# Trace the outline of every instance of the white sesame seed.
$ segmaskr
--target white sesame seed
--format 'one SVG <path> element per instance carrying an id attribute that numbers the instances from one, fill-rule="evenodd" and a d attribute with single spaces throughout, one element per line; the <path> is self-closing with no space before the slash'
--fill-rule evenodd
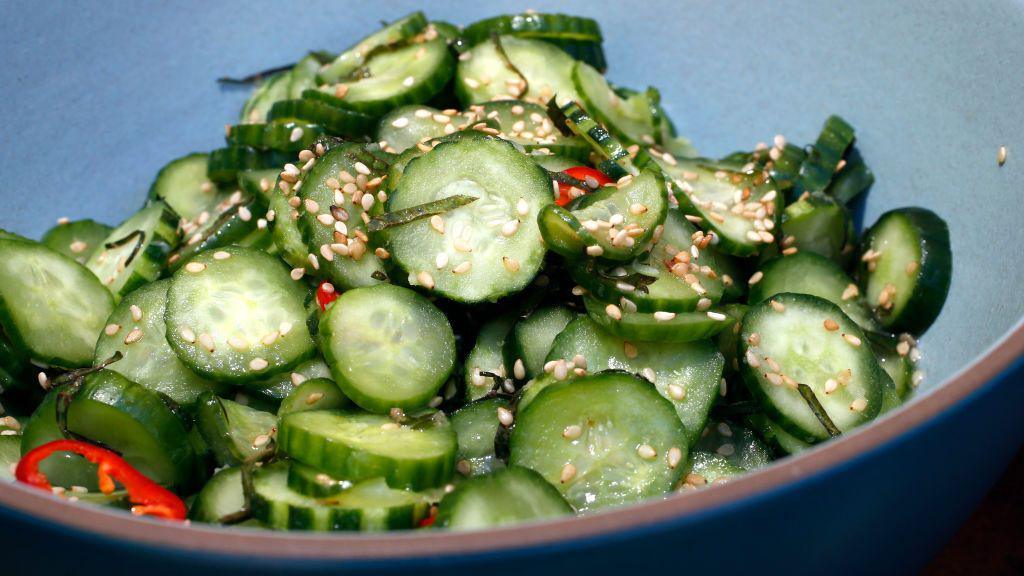
<path id="1" fill-rule="evenodd" d="M 259 448 L 264 446 L 270 442 L 270 436 L 266 434 L 260 434 L 253 439 L 252 446 L 254 448 Z"/>
<path id="2" fill-rule="evenodd" d="M 834 379 L 830 378 L 825 381 L 824 390 L 826 394 L 830 394 L 838 389 L 838 382 Z"/>
<path id="3" fill-rule="evenodd" d="M 860 338 L 854 335 L 850 334 L 843 334 L 843 338 L 851 345 L 857 347 L 861 346 L 862 343 Z"/>
<path id="4" fill-rule="evenodd" d="M 227 342 L 230 347 L 236 350 L 242 351 L 248 348 L 248 344 L 246 340 L 237 336 L 233 336 L 228 338 Z"/>
<path id="5" fill-rule="evenodd" d="M 104 333 L 108 336 L 113 336 L 121 329 L 121 325 L 113 323 L 107 325 L 104 329 Z"/>
<path id="6" fill-rule="evenodd" d="M 529 212 L 529 204 L 525 198 L 519 198 L 516 205 L 516 210 L 518 215 L 522 216 L 526 216 Z"/>
<path id="7" fill-rule="evenodd" d="M 510 220 L 506 222 L 502 225 L 501 234 L 506 237 L 510 237 L 514 235 L 517 231 L 519 227 L 520 222 L 517 218 L 516 220 Z"/>
<path id="8" fill-rule="evenodd" d="M 1000 146 L 997 152 L 997 164 L 1002 167 L 1005 163 L 1007 158 L 1007 150 L 1006 146 Z"/>
<path id="9" fill-rule="evenodd" d="M 521 380 L 526 379 L 526 372 L 524 364 L 522 359 L 516 359 L 513 368 L 513 374 L 516 379 Z"/>
<path id="10" fill-rule="evenodd" d="M 270 346 L 274 344 L 281 334 L 276 330 L 271 332 L 266 335 L 261 339 L 261 343 L 266 346 Z"/>
<path id="11" fill-rule="evenodd" d="M 434 230 L 441 234 L 445 234 L 445 224 L 443 218 L 439 215 L 434 215 L 429 218 L 430 225 Z"/>
<path id="12" fill-rule="evenodd" d="M 253 370 L 258 371 L 266 369 L 269 365 L 268 361 L 262 358 L 257 357 L 250 361 L 249 368 Z"/>
<path id="13" fill-rule="evenodd" d="M 204 333 L 199 335 L 198 340 L 201 346 L 211 353 L 215 351 L 215 344 L 212 336 L 206 333 Z"/>
<path id="14" fill-rule="evenodd" d="M 568 364 L 563 360 L 557 360 L 555 364 L 552 374 L 556 380 L 562 381 L 566 379 L 568 375 Z"/>
<path id="15" fill-rule="evenodd" d="M 607 315 L 615 320 L 621 320 L 622 314 L 620 308 L 613 304 L 608 304 L 605 309 Z"/>
<path id="16" fill-rule="evenodd" d="M 656 321 L 662 322 L 663 321 L 668 321 L 672 320 L 676 317 L 676 313 L 672 312 L 662 311 L 656 311 L 653 315 Z"/>
<path id="17" fill-rule="evenodd" d="M 320 265 L 319 260 L 315 254 L 309 254 L 307 258 L 308 262 L 309 262 L 311 267 L 315 270 L 320 270 Z"/>
<path id="18" fill-rule="evenodd" d="M 69 248 L 72 252 L 77 254 L 83 252 L 88 248 L 88 244 L 79 240 L 77 240 L 70 243 Z"/>
<path id="19" fill-rule="evenodd" d="M 192 330 L 187 327 L 182 327 L 179 331 L 179 335 L 187 342 L 191 344 L 196 341 L 196 335 Z"/>
<path id="20" fill-rule="evenodd" d="M 408 126 L 410 122 L 409 118 L 404 117 L 400 117 L 392 122 L 391 125 L 396 128 L 404 128 Z"/>
<path id="21" fill-rule="evenodd" d="M 671 447 L 667 453 L 667 461 L 668 465 L 672 470 L 678 467 L 682 460 L 682 451 L 677 447 Z"/>
<path id="22" fill-rule="evenodd" d="M 189 262 L 185 267 L 186 271 L 193 273 L 199 273 L 206 269 L 206 264 L 199 262 Z"/>
<path id="23" fill-rule="evenodd" d="M 300 280 L 305 274 L 305 268 L 295 268 L 291 270 L 290 275 L 291 279 L 296 281 Z"/>
<path id="24" fill-rule="evenodd" d="M 748 349 L 745 354 L 745 359 L 748 365 L 754 368 L 760 367 L 760 361 L 752 349 Z"/>
<path id="25" fill-rule="evenodd" d="M 562 437 L 568 440 L 574 440 L 579 438 L 582 434 L 582 430 L 581 426 L 577 425 L 569 425 L 563 430 Z"/>
<path id="26" fill-rule="evenodd" d="M 590 256 L 597 257 L 603 255 L 604 251 L 602 247 L 598 245 L 591 245 L 586 247 L 586 253 Z"/>
<path id="27" fill-rule="evenodd" d="M 656 450 L 651 446 L 647 444 L 643 444 L 637 447 L 637 454 L 642 458 L 647 460 L 654 459 L 657 455 Z"/>
<path id="28" fill-rule="evenodd" d="M 559 478 L 561 483 L 566 483 L 572 480 L 575 476 L 577 472 L 576 468 L 572 463 L 567 463 L 561 469 Z"/>
<path id="29" fill-rule="evenodd" d="M 294 325 L 290 322 L 283 322 L 279 325 L 278 330 L 282 336 L 287 335 L 292 329 Z"/>
<path id="30" fill-rule="evenodd" d="M 517 259 L 507 256 L 502 256 L 502 263 L 505 269 L 510 272 L 514 273 L 520 271 L 520 263 Z"/>
<path id="31" fill-rule="evenodd" d="M 420 271 L 417 275 L 416 279 L 419 284 L 420 285 L 428 289 L 434 288 L 435 284 L 433 277 L 429 273 L 425 271 Z"/>
<path id="32" fill-rule="evenodd" d="M 510 427 L 514 421 L 514 417 L 511 411 L 504 407 L 499 407 L 497 410 L 497 415 L 498 419 L 502 426 L 506 427 Z"/>
<path id="33" fill-rule="evenodd" d="M 850 410 L 857 412 L 863 412 L 866 408 L 868 404 L 867 400 L 864 398 L 856 398 L 850 405 Z"/>
<path id="34" fill-rule="evenodd" d="M 304 375 L 294 372 L 290 374 L 290 379 L 293 386 L 298 386 L 305 382 L 307 378 Z"/>
<path id="35" fill-rule="evenodd" d="M 139 328 L 134 328 L 127 334 L 124 340 L 124 344 L 129 345 L 135 343 L 139 341 L 143 338 L 144 334 Z"/>
<path id="36" fill-rule="evenodd" d="M 775 312 L 784 312 L 786 308 L 785 305 L 780 302 L 772 300 L 768 302 Z"/>
<path id="37" fill-rule="evenodd" d="M 723 321 L 727 319 L 727 315 L 723 313 L 711 311 L 706 312 L 707 317 L 713 320 L 718 321 Z"/>
<path id="38" fill-rule="evenodd" d="M 449 256 L 447 252 L 439 252 L 436 256 L 435 261 L 435 265 L 437 269 L 441 269 L 445 268 L 448 264 L 449 260 Z"/>
<path id="39" fill-rule="evenodd" d="M 412 76 L 407 76 L 402 82 L 403 86 L 407 87 L 411 87 L 414 83 L 416 79 Z"/>
<path id="40" fill-rule="evenodd" d="M 459 264 L 453 268 L 452 272 L 455 274 L 462 274 L 471 271 L 472 262 L 468 260 Z"/>

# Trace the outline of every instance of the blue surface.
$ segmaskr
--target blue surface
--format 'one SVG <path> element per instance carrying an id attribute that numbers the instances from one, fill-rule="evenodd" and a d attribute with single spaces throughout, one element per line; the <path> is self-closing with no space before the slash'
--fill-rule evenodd
<path id="1" fill-rule="evenodd" d="M 115 224 L 138 207 L 157 169 L 173 157 L 222 145 L 222 126 L 234 120 L 246 92 L 218 87 L 213 78 L 246 73 L 298 59 L 307 49 L 340 49 L 383 20 L 423 7 L 431 16 L 465 24 L 479 17 L 530 7 L 594 15 L 604 24 L 611 80 L 630 86 L 658 85 L 678 126 L 702 151 L 715 156 L 783 133 L 793 142 L 811 141 L 828 113 L 841 113 L 858 128 L 859 145 L 878 180 L 865 207 L 865 222 L 898 205 L 923 204 L 948 218 L 953 236 L 955 277 L 946 309 L 924 340 L 926 387 L 935 387 L 989 347 L 1024 315 L 1024 293 L 1006 288 L 1024 285 L 1020 183 L 1024 178 L 1024 78 L 1018 67 L 1024 59 L 1024 7 L 1017 1 L 957 2 L 866 0 L 855 2 L 781 0 L 770 2 L 467 2 L 174 2 L 37 3 L 8 0 L 0 5 L 0 114 L 5 120 L 0 159 L 4 205 L 0 227 L 37 236 L 59 216 L 92 217 Z M 852 572 L 889 557 L 891 569 L 919 565 L 965 516 L 1022 440 L 1020 372 L 1004 377 L 938 421 L 845 467 L 755 501 L 736 504 L 644 534 L 624 534 L 608 540 L 527 553 L 488 564 L 488 572 L 521 567 L 520 562 L 547 568 L 634 566 L 678 559 L 687 570 L 705 561 L 723 569 L 784 561 L 794 571 Z M 42 553 L 48 561 L 77 565 L 74 555 L 45 554 L 56 535 L 47 528 L 1 522 L 5 546 Z M 124 549 L 83 535 L 59 535 L 128 564 L 152 559 L 147 549 Z M 169 573 L 200 558 L 168 554 L 158 562 Z M 999 169 L 994 159 L 999 144 L 1010 148 L 1009 162 Z M 796 555 L 799 541 L 809 548 Z"/>

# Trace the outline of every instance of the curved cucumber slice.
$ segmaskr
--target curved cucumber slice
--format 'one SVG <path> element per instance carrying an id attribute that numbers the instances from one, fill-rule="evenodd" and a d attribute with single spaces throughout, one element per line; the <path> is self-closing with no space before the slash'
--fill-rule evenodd
<path id="1" fill-rule="evenodd" d="M 456 92 L 461 102 L 466 105 L 510 97 L 544 104 L 557 94 L 561 98 L 577 99 L 571 75 L 575 60 L 559 48 L 542 41 L 508 36 L 500 36 L 501 52 L 493 40 L 482 42 L 466 52 L 469 56 L 459 61 L 456 76 Z M 519 75 L 509 67 L 509 61 L 518 70 Z"/>
<path id="2" fill-rule="evenodd" d="M 282 122 L 293 121 L 321 126 L 328 134 L 346 137 L 358 138 L 372 133 L 375 122 L 374 118 L 356 111 L 339 107 L 332 101 L 302 98 L 304 99 L 283 100 L 274 104 L 268 112 L 268 121 L 278 121 Z M 247 169 L 262 168 L 259 157 L 246 162 L 253 165 L 238 166 L 238 169 Z M 291 159 L 290 158 L 270 164 L 280 166 Z M 316 90 L 307 90 L 304 94 L 316 93 Z M 228 150 L 241 150 L 236 147 Z"/>
<path id="3" fill-rule="evenodd" d="M 782 229 L 787 241 L 787 247 L 795 248 L 801 252 L 813 252 L 840 263 L 855 248 L 847 243 L 847 232 L 852 223 L 845 207 L 835 199 L 822 193 L 813 193 L 804 196 L 786 207 L 782 215 Z"/>
<path id="4" fill-rule="evenodd" d="M 271 193 L 267 218 L 270 223 L 272 239 L 282 259 L 294 269 L 302 269 L 306 274 L 312 267 L 308 258 L 309 252 L 298 225 L 300 214 L 298 210 L 289 205 L 289 197 L 285 195 L 276 187 Z"/>
<path id="5" fill-rule="evenodd" d="M 925 332 L 937 317 L 943 306 L 949 291 L 952 271 L 952 259 L 948 226 L 935 212 L 922 208 L 911 207 L 898 209 L 883 214 L 864 236 L 859 274 L 866 298 L 882 325 L 892 331 L 902 331 L 918 334 Z"/>
<path id="6" fill-rule="evenodd" d="M 423 496 L 402 490 L 391 489 L 380 479 L 363 482 L 340 494 L 329 499 L 319 500 L 305 496 L 288 487 L 288 464 L 276 463 L 257 470 L 253 476 L 252 512 L 255 517 L 271 528 L 280 529 L 299 529 L 317 531 L 337 531 L 341 530 L 376 531 L 414 528 L 429 512 L 429 504 Z"/>
<path id="7" fill-rule="evenodd" d="M 454 71 L 454 62 L 445 39 L 439 37 L 432 40 L 416 42 L 372 55 L 360 68 L 365 72 L 354 77 L 342 78 L 319 89 L 338 98 L 332 102 L 340 107 L 354 110 L 372 116 L 379 116 L 398 106 L 428 101 L 446 86 Z M 304 93 L 303 98 L 311 97 Z"/>
<path id="8" fill-rule="evenodd" d="M 827 439 L 829 435 L 797 389 L 797 383 L 809 386 L 836 427 L 845 432 L 873 419 L 881 409 L 883 389 L 889 377 L 879 366 L 861 328 L 832 303 L 818 297 L 801 294 L 783 293 L 751 307 L 744 319 L 740 342 L 742 354 L 741 371 L 752 393 L 761 400 L 770 416 L 794 435 L 808 442 Z"/>
<path id="9" fill-rule="evenodd" d="M 219 466 L 235 465 L 257 460 L 269 454 L 274 449 L 270 443 L 277 420 L 273 414 L 254 409 L 233 401 L 219 398 L 210 393 L 206 393 L 200 398 L 195 425 L 212 452 Z"/>
<path id="10" fill-rule="evenodd" d="M 914 348 L 903 336 L 897 338 L 877 333 L 868 333 L 868 337 L 880 365 L 890 377 L 894 384 L 894 391 L 899 399 L 903 400 L 910 396 L 915 385 L 913 381 L 914 365 L 909 352 Z"/>
<path id="11" fill-rule="evenodd" d="M 216 473 L 203 487 L 190 507 L 189 516 L 191 521 L 215 524 L 222 523 L 222 520 L 242 512 L 245 507 L 245 498 L 242 480 L 242 471 L 241 467 L 224 468 Z"/>
<path id="12" fill-rule="evenodd" d="M 192 406 L 203 392 L 222 388 L 194 373 L 180 361 L 168 343 L 166 337 L 165 310 L 170 280 L 161 280 L 141 287 L 125 297 L 107 320 L 107 326 L 99 336 L 93 361 L 96 365 L 119 352 L 123 355 L 119 361 L 110 365 L 109 370 L 120 373 L 130 380 L 158 393 L 164 394 L 178 404 Z"/>
<path id="13" fill-rule="evenodd" d="M 304 91 L 315 87 L 317 83 L 317 75 L 323 65 L 323 57 L 326 55 L 322 53 L 311 53 L 296 62 L 289 74 L 287 98 L 294 99 L 300 98 Z"/>
<path id="14" fill-rule="evenodd" d="M 158 278 L 166 262 L 169 252 L 178 245 L 177 218 L 163 202 L 155 201 L 125 221 L 105 239 L 103 248 L 95 252 L 85 264 L 113 294 L 116 300 L 140 286 Z"/>
<path id="15" fill-rule="evenodd" d="M 538 212 L 553 201 L 551 182 L 546 172 L 508 143 L 498 139 L 474 137 L 444 142 L 405 166 L 399 187 L 391 196 L 387 205 L 389 211 L 399 210 L 458 195 L 474 197 L 475 201 L 434 217 L 418 220 L 388 231 L 387 242 L 393 257 L 417 284 L 451 299 L 464 302 L 492 301 L 525 288 L 543 263 L 544 250 L 536 222 Z"/>
<path id="16" fill-rule="evenodd" d="M 169 343 L 184 364 L 206 378 L 239 382 L 257 379 L 292 368 L 313 354 L 315 347 L 306 324 L 305 291 L 301 285 L 292 280 L 276 258 L 256 250 L 234 246 L 201 253 L 174 273 L 168 293 L 165 318 Z"/>
<path id="17" fill-rule="evenodd" d="M 335 382 L 326 378 L 315 378 L 301 383 L 283 400 L 278 411 L 278 417 L 289 413 L 308 410 L 327 410 L 343 408 L 350 404 L 349 400 L 341 391 Z"/>
<path id="18" fill-rule="evenodd" d="M 661 235 L 648 253 L 641 254 L 636 260 L 614 266 L 589 261 L 569 268 L 570 273 L 577 282 L 598 299 L 614 303 L 624 309 L 650 313 L 659 312 L 691 312 L 700 307 L 704 310 L 723 299 L 725 274 L 720 263 L 728 257 L 716 253 L 710 243 L 678 209 L 670 208 L 667 212 Z"/>
<path id="19" fill-rule="evenodd" d="M 288 85 L 290 81 L 291 72 L 283 72 L 265 79 L 255 90 L 244 105 L 240 115 L 240 121 L 247 123 L 261 123 L 266 121 L 268 112 L 275 103 L 288 97 Z"/>
<path id="20" fill-rule="evenodd" d="M 259 150 L 249 147 L 231 146 L 210 151 L 207 169 L 207 176 L 211 181 L 226 185 L 233 185 L 237 180 L 238 172 L 268 169 L 282 166 L 291 159 L 292 155 L 287 153 L 270 150 Z M 282 105 L 286 105 L 289 101 L 276 103 L 271 110 L 271 116 Z"/>
<path id="21" fill-rule="evenodd" d="M 515 35 L 521 37 L 566 40 L 581 40 L 599 42 L 603 39 L 600 27 L 596 20 L 584 17 L 563 14 L 530 12 L 521 14 L 495 16 L 478 21 L 466 26 L 462 32 L 462 36 L 469 44 L 476 44 L 488 40 L 492 33 Z"/>
<path id="22" fill-rule="evenodd" d="M 114 307 L 110 294 L 89 270 L 71 259 L 32 241 L 0 238 L 0 325 L 13 346 L 21 355 L 41 363 L 71 368 L 90 365 L 97 335 L 103 331 L 104 322 Z"/>
<path id="23" fill-rule="evenodd" d="M 552 343 L 557 335 L 562 332 L 568 323 L 580 315 L 564 306 L 550 306 L 536 309 L 527 317 L 517 321 L 505 346 L 505 365 L 513 367 L 508 372 L 508 376 L 513 376 L 520 380 L 531 379 L 543 373 L 544 364 Z M 521 366 L 522 372 L 517 373 Z"/>
<path id="24" fill-rule="evenodd" d="M 717 238 L 716 248 L 724 252 L 739 256 L 755 255 L 766 245 L 774 245 L 775 231 L 782 208 L 782 196 L 777 192 L 775 182 L 764 171 L 741 172 L 710 160 L 681 158 L 671 162 L 658 155 L 651 156 L 673 180 L 679 205 L 685 213 L 702 218 L 701 226 L 714 233 Z"/>
<path id="25" fill-rule="evenodd" d="M 385 272 L 384 264 L 371 247 L 366 232 L 366 222 L 369 217 L 381 212 L 386 195 L 378 189 L 385 166 L 358 144 L 344 143 L 330 147 L 323 156 L 316 159 L 314 165 L 300 176 L 301 188 L 298 195 L 301 202 L 292 201 L 299 213 L 298 226 L 305 243 L 305 265 L 326 276 L 339 288 L 346 289 L 380 284 Z"/>
<path id="26" fill-rule="evenodd" d="M 457 448 L 456 434 L 446 422 L 431 422 L 415 425 L 398 425 L 386 416 L 332 411 L 305 411 L 288 414 L 281 419 L 277 444 L 281 451 L 296 460 L 336 477 L 354 481 L 377 477 L 384 477 L 390 485 L 397 488 L 421 489 L 441 485 L 449 481 L 453 473 Z"/>
<path id="27" fill-rule="evenodd" d="M 351 488 L 353 483 L 347 481 L 334 478 L 312 467 L 294 461 L 289 464 L 287 486 L 302 495 L 314 498 L 327 498 L 335 496 Z"/>
<path id="28" fill-rule="evenodd" d="M 825 189 L 832 180 L 846 151 L 852 144 L 855 138 L 854 129 L 841 117 L 834 115 L 827 119 L 818 138 L 815 143 L 810 149 L 800 168 L 798 177 L 795 184 L 795 191 L 797 195 L 801 194 L 805 191 L 820 191 Z"/>
<path id="29" fill-rule="evenodd" d="M 699 438 L 712 405 L 718 393 L 725 361 L 713 344 L 706 340 L 687 343 L 627 341 L 607 333 L 588 317 L 573 320 L 555 340 L 547 360 L 563 360 L 576 363 L 576 356 L 581 355 L 585 361 L 587 371 L 592 372 L 609 369 L 619 369 L 644 375 L 648 378 L 653 374 L 653 387 L 673 404 L 679 420 L 685 425 L 690 444 Z"/>
<path id="30" fill-rule="evenodd" d="M 445 315 L 424 297 L 409 289 L 390 285 L 358 289 L 343 293 L 330 307 L 320 322 L 319 336 L 326 361 L 343 392 L 358 405 L 367 410 L 384 413 L 395 407 L 407 409 L 423 406 L 435 396 L 452 371 L 455 361 L 455 337 Z"/>
<path id="31" fill-rule="evenodd" d="M 761 267 L 761 279 L 749 287 L 749 303 L 759 303 L 779 293 L 796 293 L 813 295 L 827 300 L 840 307 L 846 315 L 855 321 L 865 330 L 877 329 L 877 324 L 852 281 L 837 264 L 821 255 L 810 252 L 801 252 L 771 260 Z"/>
<path id="32" fill-rule="evenodd" d="M 102 246 L 103 241 L 113 229 L 108 225 L 96 222 L 90 219 L 86 219 L 64 223 L 59 223 L 44 234 L 40 242 L 49 248 L 82 264 L 86 262 L 91 255 Z"/>
<path id="33" fill-rule="evenodd" d="M 657 227 L 665 221 L 668 206 L 667 193 L 664 181 L 659 171 L 645 169 L 637 176 L 615 185 L 605 186 L 581 198 L 578 205 L 570 212 L 556 205 L 549 205 L 538 215 L 538 223 L 545 242 L 550 249 L 569 259 L 576 260 L 589 256 L 597 256 L 609 260 L 629 260 L 647 249 Z"/>
<path id="34" fill-rule="evenodd" d="M 171 161 L 159 171 L 149 190 L 149 198 L 161 200 L 180 217 L 186 220 L 194 220 L 204 211 L 211 211 L 213 207 L 222 200 L 220 191 L 208 177 L 209 153 L 194 153 Z"/>
<path id="35" fill-rule="evenodd" d="M 638 175 L 638 167 L 633 161 L 636 153 L 631 154 L 620 140 L 610 134 L 607 129 L 597 121 L 576 101 L 559 96 L 559 103 L 566 126 L 574 133 L 585 140 L 591 147 L 593 151 L 601 161 L 597 164 L 598 168 L 615 180 L 625 175 Z"/>
<path id="36" fill-rule="evenodd" d="M 39 469 L 47 476 L 52 485 L 67 488 L 74 486 L 82 486 L 91 491 L 98 491 L 98 482 L 95 465 L 79 455 L 71 452 L 57 452 L 40 463 Z M 57 420 L 56 403 L 58 394 L 64 389 L 59 388 L 50 391 L 42 400 L 25 424 L 20 438 L 22 455 L 39 446 L 52 441 L 65 439 Z"/>
<path id="37" fill-rule="evenodd" d="M 276 150 L 286 152 L 297 152 L 311 146 L 325 132 L 318 126 L 309 124 L 290 122 L 276 122 L 264 124 L 246 124 L 231 126 L 228 130 L 226 139 L 229 146 L 251 147 L 262 150 Z"/>
<path id="38" fill-rule="evenodd" d="M 546 481 L 544 477 L 530 469 L 514 466 L 487 475 L 474 478 L 459 484 L 454 491 L 444 497 L 439 507 L 437 525 L 454 530 L 473 530 L 491 528 L 573 514 L 573 510 L 557 489 Z"/>
<path id="39" fill-rule="evenodd" d="M 485 397 L 494 386 L 494 378 L 481 375 L 482 371 L 506 377 L 511 374 L 512 366 L 505 367 L 504 350 L 507 339 L 515 320 L 508 316 L 502 316 L 485 323 L 479 330 L 474 346 L 466 356 L 464 369 L 465 385 L 465 400 L 469 402 Z"/>
<path id="40" fill-rule="evenodd" d="M 573 69 L 572 76 L 575 87 L 587 109 L 614 134 L 629 143 L 654 144 L 657 131 L 652 103 L 646 92 L 635 93 L 625 98 L 621 97 L 615 92 L 601 73 L 593 67 L 583 62 L 577 62 Z"/>
<path id="41" fill-rule="evenodd" d="M 317 75 L 317 82 L 322 83 L 333 83 L 350 76 L 365 64 L 367 56 L 384 47 L 396 44 L 413 37 L 421 32 L 427 27 L 428 21 L 422 12 L 416 11 L 393 22 L 364 38 L 341 54 L 333 61 L 322 68 Z"/>
<path id="42" fill-rule="evenodd" d="M 503 466 L 503 462 L 495 457 L 495 437 L 500 426 L 497 414 L 498 407 L 508 407 L 508 402 L 502 398 L 494 397 L 471 402 L 458 410 L 451 416 L 451 425 L 458 438 L 457 468 L 463 475 L 474 476 L 489 473 Z"/>
<path id="43" fill-rule="evenodd" d="M 67 426 L 71 432 L 110 447 L 117 452 L 130 464 L 155 482 L 187 490 L 194 480 L 195 456 L 185 428 L 179 419 L 155 393 L 109 370 L 103 370 L 86 376 L 84 383 L 73 399 L 67 411 Z"/>
<path id="44" fill-rule="evenodd" d="M 654 342 L 691 342 L 713 337 L 732 325 L 732 319 L 718 311 L 711 310 L 707 312 L 664 312 L 648 313 L 619 311 L 616 318 L 608 315 L 608 303 L 585 296 L 584 301 L 589 317 L 609 334 L 631 341 Z"/>
<path id="45" fill-rule="evenodd" d="M 519 415 L 511 435 L 510 464 L 533 469 L 558 488 L 572 506 L 581 513 L 636 502 L 668 493 L 682 474 L 687 450 L 686 433 L 670 403 L 658 395 L 649 383 L 637 377 L 622 373 L 605 373 L 547 386 Z"/>

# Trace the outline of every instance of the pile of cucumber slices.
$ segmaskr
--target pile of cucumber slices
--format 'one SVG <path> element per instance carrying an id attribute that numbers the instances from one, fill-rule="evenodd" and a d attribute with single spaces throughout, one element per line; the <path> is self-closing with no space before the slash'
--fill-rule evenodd
<path id="1" fill-rule="evenodd" d="M 859 235 L 850 210 L 875 179 L 855 146 L 854 129 L 838 115 L 828 118 L 817 141 L 801 148 L 781 138 L 720 159 L 701 158 L 668 118 L 656 88 L 632 89 L 609 82 L 598 22 L 586 17 L 533 13 L 493 17 L 462 28 L 415 13 L 382 27 L 340 54 L 311 53 L 286 70 L 262 74 L 222 148 L 173 160 L 159 172 L 141 209 L 119 225 L 63 220 L 38 241 L 0 230 L 0 357 L 2 474 L 28 450 L 63 437 L 83 439 L 116 451 L 142 473 L 185 498 L 193 521 L 301 530 L 475 529 L 597 511 L 723 482 L 861 426 L 902 404 L 919 382 L 917 338 L 942 309 L 952 276 L 949 232 L 943 219 L 923 207 L 893 209 Z M 67 497 L 119 507 L 118 493 L 99 496 L 94 464 L 66 452 L 43 462 L 47 477 Z"/>

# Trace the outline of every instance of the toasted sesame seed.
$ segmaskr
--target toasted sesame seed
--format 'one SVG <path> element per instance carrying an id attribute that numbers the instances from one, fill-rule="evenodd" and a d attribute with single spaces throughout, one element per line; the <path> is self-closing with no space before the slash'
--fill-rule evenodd
<path id="1" fill-rule="evenodd" d="M 1006 146 L 999 146 L 997 153 L 997 164 L 1002 167 L 1006 161 L 1008 152 Z"/>
<path id="2" fill-rule="evenodd" d="M 682 460 L 682 452 L 680 448 L 676 447 L 671 447 L 667 453 L 667 463 L 670 468 L 674 469 L 678 467 Z"/>
<path id="3" fill-rule="evenodd" d="M 77 240 L 70 243 L 69 248 L 72 252 L 77 254 L 84 252 L 88 248 L 88 244 L 80 240 Z"/>
<path id="4" fill-rule="evenodd" d="M 785 305 L 780 302 L 774 300 L 770 300 L 769 303 L 773 310 L 777 312 L 784 312 L 786 308 Z"/>
<path id="5" fill-rule="evenodd" d="M 763 277 L 763 272 L 757 271 L 750 277 L 748 281 L 749 285 L 754 285 L 758 283 Z"/>
<path id="6" fill-rule="evenodd" d="M 608 304 L 605 309 L 607 315 L 615 320 L 621 320 L 622 316 L 622 313 L 619 307 L 613 304 Z"/>
<path id="7" fill-rule="evenodd" d="M 113 336 L 121 329 L 121 325 L 113 323 L 107 325 L 104 329 L 104 333 L 108 336 Z"/>
<path id="8" fill-rule="evenodd" d="M 266 369 L 269 365 L 268 361 L 262 358 L 257 357 L 249 362 L 249 367 L 250 369 L 258 371 Z"/>
<path id="9" fill-rule="evenodd" d="M 565 427 L 562 434 L 562 438 L 569 440 L 574 440 L 579 438 L 582 434 L 582 427 L 578 425 L 570 425 Z"/>
<path id="10" fill-rule="evenodd" d="M 201 346 L 209 352 L 211 353 L 215 351 L 215 344 L 212 336 L 206 333 L 204 333 L 199 335 L 198 340 Z"/>
<path id="11" fill-rule="evenodd" d="M 856 398 L 850 405 L 850 410 L 857 412 L 863 412 L 866 408 L 869 402 L 864 398 Z"/>
<path id="12" fill-rule="evenodd" d="M 635 359 L 638 355 L 638 351 L 637 346 L 627 341 L 623 343 L 624 354 L 630 359 Z"/>
<path id="13" fill-rule="evenodd" d="M 564 484 L 572 480 L 575 476 L 577 472 L 576 467 L 570 463 L 566 463 L 562 468 L 560 472 L 560 482 Z"/>
<path id="14" fill-rule="evenodd" d="M 497 410 L 497 415 L 498 419 L 502 426 L 506 427 L 510 427 L 514 421 L 514 417 L 511 411 L 504 407 L 499 407 Z"/>
<path id="15" fill-rule="evenodd" d="M 859 294 L 859 290 L 856 284 L 850 283 L 844 290 L 840 298 L 845 301 L 857 297 Z"/>
<path id="16" fill-rule="evenodd" d="M 854 335 L 850 334 L 843 334 L 842 337 L 850 344 L 856 347 L 860 347 L 862 343 L 860 338 Z"/>
<path id="17" fill-rule="evenodd" d="M 420 271 L 416 277 L 418 284 L 428 289 L 434 288 L 435 284 L 434 280 L 431 274 L 425 271 Z"/>
<path id="18" fill-rule="evenodd" d="M 186 271 L 193 273 L 199 273 L 206 269 L 206 264 L 199 262 L 189 262 L 185 267 Z"/>
<path id="19" fill-rule="evenodd" d="M 676 384 L 669 384 L 668 391 L 669 395 L 673 400 L 680 401 L 684 400 L 686 396 L 686 390 L 683 386 Z"/>
<path id="20" fill-rule="evenodd" d="M 124 339 L 124 344 L 129 345 L 137 342 L 141 340 L 144 335 L 142 331 L 138 328 L 134 328 L 128 333 Z"/>
<path id="21" fill-rule="evenodd" d="M 337 84 L 334 88 L 334 96 L 338 98 L 344 98 L 347 94 L 350 87 L 346 84 Z"/>
<path id="22" fill-rule="evenodd" d="M 839 324 L 835 320 L 831 319 L 826 319 L 823 323 L 825 329 L 829 331 L 835 331 L 839 329 Z"/>
<path id="23" fill-rule="evenodd" d="M 637 447 L 637 454 L 642 458 L 647 460 L 654 459 L 657 455 L 656 450 L 651 446 L 647 444 L 643 444 Z"/>
<path id="24" fill-rule="evenodd" d="M 552 374 L 556 380 L 562 381 L 566 379 L 568 375 L 568 365 L 565 360 L 561 360 L 556 361 L 553 369 Z"/>
<path id="25" fill-rule="evenodd" d="M 519 271 L 521 266 L 519 261 L 517 259 L 507 256 L 502 256 L 502 263 L 505 269 L 510 272 L 514 273 Z"/>
<path id="26" fill-rule="evenodd" d="M 316 403 L 321 400 L 325 395 L 321 392 L 314 392 L 307 397 L 305 401 L 305 405 L 312 405 Z"/>
<path id="27" fill-rule="evenodd" d="M 248 342 L 244 339 L 237 336 L 233 336 L 228 338 L 227 342 L 230 347 L 240 351 L 248 349 Z"/>
<path id="28" fill-rule="evenodd" d="M 470 271 L 472 266 L 472 262 L 468 260 L 459 264 L 452 269 L 453 274 L 463 274 Z"/>
<path id="29" fill-rule="evenodd" d="M 919 267 L 919 263 L 917 260 L 909 262 L 905 268 L 905 272 L 908 276 L 912 276 L 918 271 Z"/>
<path id="30" fill-rule="evenodd" d="M 266 434 L 260 434 L 253 439 L 252 446 L 254 448 L 259 448 L 264 446 L 270 442 L 270 436 Z"/>

